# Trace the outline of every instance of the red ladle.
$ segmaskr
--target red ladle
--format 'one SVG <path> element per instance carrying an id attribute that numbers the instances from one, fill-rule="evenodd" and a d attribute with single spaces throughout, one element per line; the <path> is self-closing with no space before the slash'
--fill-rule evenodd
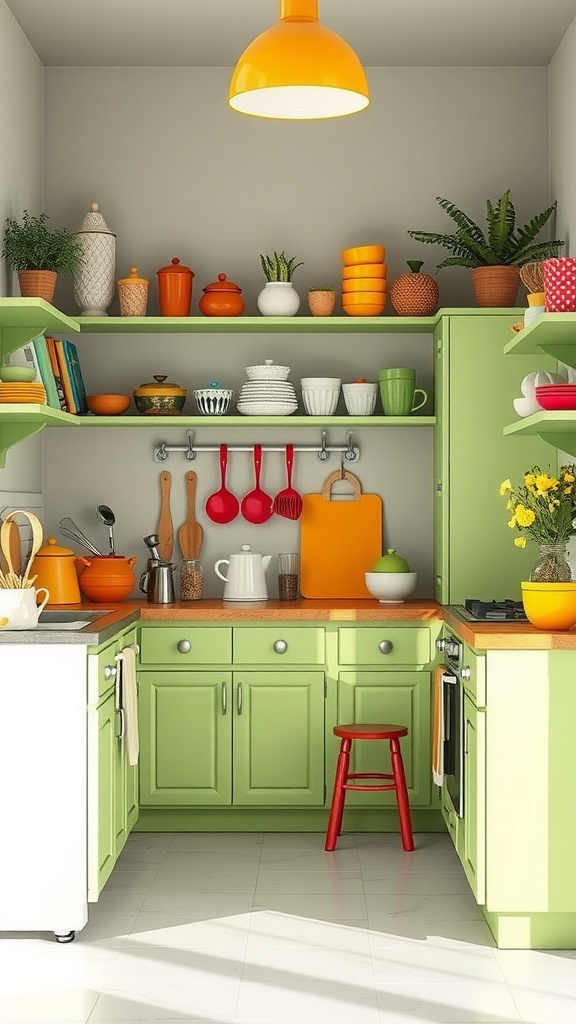
<path id="1" fill-rule="evenodd" d="M 220 457 L 221 485 L 219 490 L 210 495 L 206 501 L 205 510 L 208 517 L 216 524 L 223 525 L 231 522 L 237 517 L 240 507 L 237 497 L 227 489 L 225 485 L 228 456 L 227 444 L 220 444 Z"/>
<path id="2" fill-rule="evenodd" d="M 262 458 L 262 448 L 261 444 L 254 444 L 254 461 L 255 483 L 254 489 L 245 495 L 241 504 L 241 512 L 244 519 L 253 524 L 262 524 L 268 521 L 273 514 L 273 498 L 260 488 L 260 477 Z"/>

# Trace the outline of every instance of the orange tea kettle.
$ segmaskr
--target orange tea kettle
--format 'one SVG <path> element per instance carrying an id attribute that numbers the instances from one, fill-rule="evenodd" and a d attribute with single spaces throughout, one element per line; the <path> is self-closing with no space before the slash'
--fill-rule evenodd
<path id="1" fill-rule="evenodd" d="M 80 604 L 81 598 L 75 564 L 75 554 L 73 550 L 58 545 L 55 538 L 49 537 L 46 545 L 40 548 L 33 560 L 30 570 L 30 576 L 38 575 L 35 584 L 36 588 L 45 587 L 49 592 L 48 607 L 52 605 Z"/>

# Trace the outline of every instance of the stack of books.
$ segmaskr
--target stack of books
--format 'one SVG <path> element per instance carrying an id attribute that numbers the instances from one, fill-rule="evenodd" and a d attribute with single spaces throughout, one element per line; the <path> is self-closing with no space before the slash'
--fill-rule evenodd
<path id="1" fill-rule="evenodd" d="M 48 406 L 73 414 L 84 414 L 88 412 L 85 387 L 83 379 L 76 345 L 66 339 L 58 339 L 40 334 L 20 350 L 20 358 L 13 358 L 12 362 L 22 362 L 27 366 L 32 366 L 36 369 L 37 379 L 44 385 Z"/>

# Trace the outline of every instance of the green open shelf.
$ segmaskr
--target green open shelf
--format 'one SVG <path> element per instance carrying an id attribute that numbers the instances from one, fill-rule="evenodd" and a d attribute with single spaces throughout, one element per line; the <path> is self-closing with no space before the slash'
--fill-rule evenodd
<path id="1" fill-rule="evenodd" d="M 523 436 L 530 436 L 537 435 L 555 447 L 576 457 L 576 411 L 542 411 L 525 418 L 504 428 L 504 435 Z"/>
<path id="2" fill-rule="evenodd" d="M 56 426 L 65 427 L 76 426 L 78 422 L 78 417 L 51 408 L 45 405 L 7 403 L 0 405 L 0 467 L 3 468 L 5 464 L 6 452 L 14 445 L 40 431 L 46 426 Z"/>
<path id="3" fill-rule="evenodd" d="M 0 298 L 0 355 L 4 358 L 12 352 L 26 344 L 39 334 L 45 331 L 56 333 L 78 332 L 80 329 L 77 321 L 62 313 L 50 304 L 39 298 Z"/>
<path id="4" fill-rule="evenodd" d="M 560 361 L 570 365 L 576 365 L 576 313 L 543 313 L 525 328 L 517 333 L 504 347 L 505 354 L 518 354 L 522 355 L 547 353 Z"/>
<path id="5" fill-rule="evenodd" d="M 288 429 L 292 426 L 305 427 L 374 427 L 429 427 L 435 425 L 435 417 L 423 416 L 394 417 L 376 416 L 356 417 L 347 415 L 323 417 L 303 415 L 253 417 L 238 415 L 210 416 L 125 416 L 96 416 L 89 415 L 69 417 L 75 420 L 83 427 L 163 427 L 161 428 L 228 426 L 234 427 L 249 426 L 274 426 Z"/>
<path id="6" fill-rule="evenodd" d="M 218 333 L 381 333 L 432 333 L 437 317 L 418 318 L 396 317 L 350 317 L 345 316 L 317 317 L 304 316 L 298 317 L 267 317 L 261 316 L 217 317 L 195 316 L 178 318 L 157 316 L 128 318 L 128 317 L 82 317 L 77 320 L 82 333 L 186 333 L 195 334 Z"/>

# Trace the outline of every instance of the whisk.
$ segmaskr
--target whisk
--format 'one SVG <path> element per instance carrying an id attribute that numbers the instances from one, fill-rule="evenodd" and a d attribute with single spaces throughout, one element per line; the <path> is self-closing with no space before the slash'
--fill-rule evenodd
<path id="1" fill-rule="evenodd" d="M 544 291 L 543 261 L 525 263 L 520 269 L 520 277 L 522 282 L 530 293 L 540 293 Z"/>

